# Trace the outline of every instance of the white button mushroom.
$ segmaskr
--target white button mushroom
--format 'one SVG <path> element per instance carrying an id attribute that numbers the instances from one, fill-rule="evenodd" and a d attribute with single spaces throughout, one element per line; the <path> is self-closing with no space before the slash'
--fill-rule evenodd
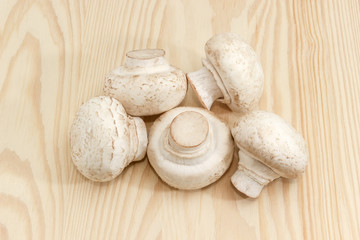
<path id="1" fill-rule="evenodd" d="M 198 97 L 200 101 L 205 108 L 210 109 L 214 101 L 218 99 L 229 106 L 232 111 L 245 113 L 254 110 L 257 106 L 263 92 L 264 78 L 263 70 L 255 52 L 247 43 L 243 42 L 239 35 L 232 33 L 224 33 L 213 36 L 205 45 L 205 51 L 207 59 L 203 59 L 203 68 L 195 72 L 189 73 L 187 75 L 188 80 Z"/>
<path id="2" fill-rule="evenodd" d="M 134 116 L 145 116 L 158 114 L 171 109 L 179 105 L 184 98 L 187 90 L 187 81 L 184 73 L 180 70 L 174 67 L 170 66 L 164 57 L 165 52 L 161 49 L 147 49 L 143 50 L 137 50 L 126 53 L 125 65 L 114 70 L 106 77 L 104 89 L 105 94 L 118 99 L 123 105 L 127 113 Z"/>
<path id="3" fill-rule="evenodd" d="M 151 128 L 149 135 L 149 143 L 147 152 L 149 161 L 153 168 L 163 181 L 172 186 L 179 189 L 198 189 L 206 186 L 218 180 L 228 168 L 231 164 L 233 152 L 233 143 L 229 129 L 225 123 L 220 120 L 213 114 L 205 109 L 190 107 L 178 107 L 165 113 L 156 120 Z"/>
<path id="4" fill-rule="evenodd" d="M 91 99 L 82 105 L 77 113 L 71 128 L 70 137 L 72 159 L 78 170 L 86 177 L 95 181 L 108 181 L 118 176 L 129 163 L 143 159 L 146 153 L 147 139 L 147 134 L 145 124 L 141 118 L 127 116 L 126 112 L 120 102 L 113 98 L 105 96 L 99 96 Z"/>
<path id="5" fill-rule="evenodd" d="M 231 180 L 234 186 L 241 192 L 252 198 L 258 197 L 263 187 L 273 180 L 279 177 L 294 178 L 300 173 L 304 172 L 308 162 L 308 150 L 304 139 L 291 125 L 275 114 L 263 111 L 253 111 L 240 118 L 234 125 L 231 131 L 235 141 L 240 150 L 239 153 L 239 163 L 237 172 L 232 176 Z"/>

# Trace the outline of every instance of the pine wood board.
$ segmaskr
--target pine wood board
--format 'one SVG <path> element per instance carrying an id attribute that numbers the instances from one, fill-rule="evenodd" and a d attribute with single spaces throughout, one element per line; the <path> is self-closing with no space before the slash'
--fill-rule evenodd
<path id="1" fill-rule="evenodd" d="M 0 7 L 0 239 L 357 239 L 360 235 L 360 116 L 360 2 L 356 0 L 340 1 L 333 0 L 279 1 L 172 0 L 42 1 L 21 0 L 8 1 L 2 0 Z M 225 31 L 240 33 L 259 55 L 265 74 L 265 87 L 259 108 L 280 115 L 302 133 L 309 146 L 310 160 L 306 173 L 294 180 L 278 179 L 265 188 L 258 199 L 249 199 L 240 194 L 231 186 L 230 179 L 237 166 L 236 155 L 229 171 L 217 182 L 201 190 L 193 191 L 182 191 L 171 188 L 159 180 L 147 160 L 131 165 L 116 180 L 106 183 L 95 183 L 84 178 L 72 164 L 69 152 L 69 130 L 78 107 L 91 97 L 101 95 L 105 75 L 114 68 L 123 64 L 125 53 L 131 49 L 152 48 L 163 48 L 170 63 L 188 72 L 200 69 L 204 43 L 213 35 Z M 201 106 L 190 89 L 182 105 Z M 218 104 L 212 109 L 223 117 L 227 117 L 224 106 Z M 156 117 L 145 118 L 149 128 Z"/>

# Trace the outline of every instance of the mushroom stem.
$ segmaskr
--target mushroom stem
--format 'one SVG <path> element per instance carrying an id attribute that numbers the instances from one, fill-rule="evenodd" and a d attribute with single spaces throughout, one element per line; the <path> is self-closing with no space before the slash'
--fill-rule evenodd
<path id="1" fill-rule="evenodd" d="M 186 111 L 176 116 L 171 123 L 169 129 L 169 133 L 168 140 L 169 144 L 176 152 L 194 154 L 192 153 L 200 151 L 203 147 L 207 145 L 208 136 L 209 132 L 209 125 L 207 119 L 200 113 L 192 111 Z"/>
<path id="2" fill-rule="evenodd" d="M 198 98 L 203 106 L 204 107 L 209 110 L 216 99 L 223 97 L 223 94 L 218 86 L 214 77 L 212 73 L 205 67 L 204 67 L 199 70 L 194 72 L 192 72 L 187 74 L 187 78 L 192 88 L 197 95 Z"/>
<path id="3" fill-rule="evenodd" d="M 272 181 L 280 176 L 276 173 L 270 168 L 254 158 L 242 150 L 239 150 L 239 162 L 238 169 L 231 178 L 232 183 L 239 191 L 252 198 L 257 198 L 262 190 L 264 186 L 265 186 Z"/>
<path id="4" fill-rule="evenodd" d="M 138 161 L 143 159 L 145 157 L 148 140 L 147 137 L 147 132 L 146 127 L 144 122 L 141 118 L 137 117 L 133 117 L 135 124 L 136 131 L 138 139 L 138 144 L 134 161 Z"/>
<path id="5" fill-rule="evenodd" d="M 137 50 L 131 51 L 126 54 L 125 66 L 129 68 L 133 68 L 138 67 L 146 68 L 158 66 L 168 66 L 169 64 L 165 58 L 164 59 L 165 51 L 161 49 L 145 49 L 143 50 Z"/>

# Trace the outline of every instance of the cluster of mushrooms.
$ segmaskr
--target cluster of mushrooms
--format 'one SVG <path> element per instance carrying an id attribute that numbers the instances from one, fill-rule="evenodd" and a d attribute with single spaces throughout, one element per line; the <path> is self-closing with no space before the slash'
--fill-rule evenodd
<path id="1" fill-rule="evenodd" d="M 197 189 L 202 188 L 218 180 L 229 167 L 233 159 L 234 141 L 239 149 L 239 159 L 238 168 L 230 180 L 239 191 L 252 198 L 258 197 L 263 187 L 278 177 L 293 178 L 304 171 L 308 161 L 308 150 L 303 137 L 289 124 L 273 113 L 255 110 L 263 92 L 264 78 L 263 70 L 254 50 L 236 34 L 224 33 L 213 36 L 205 45 L 206 59 L 201 60 L 204 67 L 197 71 L 185 75 L 182 71 L 170 65 L 164 57 L 164 51 L 160 49 L 135 50 L 127 53 L 125 64 L 112 71 L 106 78 L 104 89 L 105 96 L 94 97 L 81 106 L 72 124 L 70 136 L 72 159 L 78 170 L 86 177 L 95 181 L 108 181 L 117 177 L 130 162 L 143 160 L 146 154 L 151 165 L 162 180 L 171 186 L 180 189 Z M 233 121 L 225 122 L 215 115 L 210 109 L 214 101 L 220 101 L 225 104 L 235 113 L 241 114 Z M 177 107 L 185 97 L 187 90 L 188 81 L 204 108 L 188 107 Z M 148 136 L 145 122 L 139 117 L 154 115 L 164 113 L 153 123 Z"/>

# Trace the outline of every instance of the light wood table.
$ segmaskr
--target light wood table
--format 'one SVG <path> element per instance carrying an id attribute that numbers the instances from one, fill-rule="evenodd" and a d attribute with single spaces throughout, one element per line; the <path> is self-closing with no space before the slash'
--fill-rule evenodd
<path id="1" fill-rule="evenodd" d="M 114 0 L 94 1 L 1 0 L 0 8 L 0 239 L 359 239 L 360 231 L 360 5 L 358 0 L 258 1 L 183 0 L 131 1 Z M 280 115 L 302 133 L 309 146 L 310 162 L 306 172 L 295 180 L 278 179 L 265 188 L 257 200 L 246 198 L 233 188 L 229 179 L 238 166 L 236 155 L 229 171 L 217 182 L 199 191 L 182 191 L 171 188 L 159 180 L 147 160 L 131 165 L 116 179 L 107 183 L 94 183 L 85 178 L 75 169 L 69 154 L 69 130 L 78 107 L 91 97 L 101 95 L 105 75 L 111 70 L 123 64 L 125 52 L 133 49 L 150 48 L 163 48 L 170 63 L 188 72 L 198 69 L 204 56 L 204 44 L 213 34 L 227 31 L 240 33 L 259 55 L 265 74 L 265 86 L 260 108 Z M 190 89 L 182 105 L 200 106 Z M 150 126 L 155 117 L 145 119 Z M 218 105 L 214 109 L 224 108 Z"/>

